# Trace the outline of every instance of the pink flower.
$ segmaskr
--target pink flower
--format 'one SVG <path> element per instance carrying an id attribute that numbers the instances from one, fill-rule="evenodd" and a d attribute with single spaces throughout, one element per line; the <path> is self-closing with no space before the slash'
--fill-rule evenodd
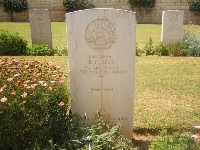
<path id="1" fill-rule="evenodd" d="M 64 80 L 59 80 L 59 83 L 62 84 L 64 83 Z"/>
<path id="2" fill-rule="evenodd" d="M 29 83 L 31 81 L 29 80 L 28 80 L 23 83 Z"/>
<path id="3" fill-rule="evenodd" d="M 29 66 L 30 65 L 25 65 L 24 67 L 26 70 Z"/>
<path id="4" fill-rule="evenodd" d="M 36 87 L 38 85 L 39 84 L 34 83 L 34 84 L 31 85 Z"/>
<path id="5" fill-rule="evenodd" d="M 55 78 L 57 76 L 53 74 L 52 77 Z"/>
<path id="6" fill-rule="evenodd" d="M 35 89 L 35 88 L 38 84 L 35 83 L 31 85 L 31 88 L 34 89 Z"/>
<path id="7" fill-rule="evenodd" d="M 43 84 L 45 82 L 43 81 L 38 81 L 39 84 Z"/>
<path id="8" fill-rule="evenodd" d="M 47 86 L 47 83 L 43 83 L 45 84 L 42 84 L 42 86 Z"/>
<path id="9" fill-rule="evenodd" d="M 52 87 L 47 88 L 51 91 L 52 91 Z"/>
<path id="10" fill-rule="evenodd" d="M 4 89 L 2 87 L 0 90 L 0 93 L 2 93 Z"/>
<path id="11" fill-rule="evenodd" d="M 64 102 L 60 102 L 59 105 L 60 106 L 64 106 L 65 105 Z"/>
<path id="12" fill-rule="evenodd" d="M 27 97 L 27 92 L 25 92 L 20 96 L 23 98 Z"/>
<path id="13" fill-rule="evenodd" d="M 54 81 L 50 81 L 50 83 L 54 84 L 56 82 Z"/>
<path id="14" fill-rule="evenodd" d="M 0 65 L 4 64 L 4 62 L 0 61 Z"/>
<path id="15" fill-rule="evenodd" d="M 41 73 L 38 73 L 34 76 L 36 77 L 40 77 L 41 75 Z"/>
<path id="16" fill-rule="evenodd" d="M 17 73 L 13 76 L 16 77 L 20 75 L 21 74 Z"/>
<path id="17" fill-rule="evenodd" d="M 1 102 L 3 103 L 7 101 L 7 98 L 4 96 L 5 97 L 1 98 Z"/>
<path id="18" fill-rule="evenodd" d="M 13 78 L 8 78 L 7 81 L 9 82 L 13 81 Z"/>
<path id="19" fill-rule="evenodd" d="M 200 129 L 200 126 L 194 126 L 195 129 Z"/>

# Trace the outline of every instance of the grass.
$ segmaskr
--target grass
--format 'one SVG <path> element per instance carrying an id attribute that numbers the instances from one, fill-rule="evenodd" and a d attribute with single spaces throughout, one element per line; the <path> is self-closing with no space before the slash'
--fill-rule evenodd
<path id="1" fill-rule="evenodd" d="M 181 130 L 192 129 L 196 125 L 200 125 L 200 117 L 199 113 L 200 107 L 200 76 L 199 78 L 200 70 L 200 58 L 190 57 L 162 57 L 155 56 L 151 57 L 137 57 L 136 66 L 135 104 L 134 119 L 134 128 L 156 129 L 167 128 L 177 130 Z"/>
<path id="2" fill-rule="evenodd" d="M 135 96 L 134 113 L 134 120 L 133 124 L 135 129 L 154 129 L 158 130 L 162 128 L 167 128 L 175 130 L 191 130 L 196 125 L 200 125 L 200 62 L 200 58 L 194 57 L 173 57 L 144 56 L 136 58 Z M 139 47 L 142 48 L 149 39 L 149 37 L 152 37 L 154 43 L 160 43 L 161 25 L 152 25 L 137 24 L 137 42 Z M 52 23 L 53 43 L 54 47 L 64 48 L 66 45 L 66 39 L 65 22 L 56 22 Z M 5 29 L 11 32 L 17 31 L 24 39 L 28 40 L 30 46 L 31 45 L 30 28 L 29 23 L 6 23 L 0 22 L 0 29 Z M 55 57 L 26 57 L 24 58 L 30 60 L 34 59 L 40 61 L 50 61 L 60 66 L 64 70 L 66 71 L 67 65 L 67 57 L 65 56 Z M 200 26 L 192 26 L 192 28 L 197 30 L 200 35 Z M 189 26 L 184 26 L 185 30 Z M 23 58 L 19 55 L 18 59 Z"/>

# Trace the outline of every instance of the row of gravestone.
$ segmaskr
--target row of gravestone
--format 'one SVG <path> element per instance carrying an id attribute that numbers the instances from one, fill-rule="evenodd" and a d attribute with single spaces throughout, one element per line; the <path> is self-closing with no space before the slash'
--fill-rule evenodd
<path id="1" fill-rule="evenodd" d="M 52 42 L 51 23 L 48 9 L 31 9 L 29 13 L 29 17 L 31 28 L 31 33 L 32 43 L 35 44 L 47 44 L 52 50 Z M 162 29 L 161 40 L 164 45 L 168 44 L 173 43 L 181 39 L 182 35 L 183 17 L 184 13 L 183 11 L 169 10 L 167 11 L 163 11 L 162 24 Z"/>
<path id="2" fill-rule="evenodd" d="M 122 126 L 121 132 L 127 137 L 132 139 L 133 119 L 134 83 L 135 49 L 136 51 L 136 17 L 135 13 L 127 11 L 112 9 L 92 9 L 90 10 L 86 10 L 70 13 L 66 15 L 67 29 L 68 54 L 69 60 L 70 89 L 72 101 L 72 112 L 82 116 L 86 115 L 88 123 L 94 123 L 96 120 L 95 115 L 97 110 L 101 110 L 102 115 L 105 121 L 111 123 L 120 123 Z M 32 40 L 38 43 L 45 43 L 52 46 L 51 39 L 51 35 L 50 22 L 48 10 L 30 10 L 30 20 L 31 24 Z M 164 11 L 163 16 L 162 43 L 167 44 L 177 41 L 181 38 L 183 21 L 183 11 Z"/>

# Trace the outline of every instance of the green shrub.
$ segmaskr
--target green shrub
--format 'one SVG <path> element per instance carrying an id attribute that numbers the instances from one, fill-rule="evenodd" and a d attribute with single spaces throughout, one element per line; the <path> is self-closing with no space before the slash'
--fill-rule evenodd
<path id="1" fill-rule="evenodd" d="M 165 46 L 160 42 L 161 43 L 157 46 L 156 46 L 155 50 L 155 54 L 161 56 L 168 56 L 169 54 L 168 50 L 167 50 L 166 46 Z"/>
<path id="2" fill-rule="evenodd" d="M 7 31 L 1 30 L 0 31 L 0 53 L 1 57 L 3 55 L 11 56 L 9 55 L 25 55 L 25 54 L 27 47 L 27 41 L 25 40 L 16 33 L 12 34 Z"/>
<path id="3" fill-rule="evenodd" d="M 0 138 L 1 136 L 0 145 L 0 150 L 17 149 L 27 149 L 31 148 L 35 145 L 42 147 L 41 149 L 49 145 L 48 141 L 51 140 L 57 145 L 62 145 L 66 141 L 70 141 L 71 137 L 71 119 L 70 114 L 65 112 L 70 111 L 69 100 L 69 96 L 67 91 L 65 82 L 63 78 L 63 72 L 59 68 L 55 66 L 51 63 L 40 63 L 36 61 L 15 60 L 15 59 L 0 58 L 0 129 Z"/>
<path id="4" fill-rule="evenodd" d="M 149 150 L 200 150 L 200 147 L 194 139 L 192 138 L 190 133 L 186 133 L 188 132 L 182 134 L 178 133 L 174 133 L 172 136 L 167 134 L 167 130 L 162 130 L 160 134 L 162 138 L 162 140 L 160 141 L 156 140 L 152 142 L 151 143 L 149 146 Z"/>
<path id="5" fill-rule="evenodd" d="M 89 147 L 93 150 L 131 150 L 135 149 L 136 150 L 136 148 L 133 148 L 132 142 L 120 134 L 120 128 L 121 126 L 119 124 L 113 125 L 106 123 L 103 120 L 103 118 L 100 112 L 97 112 L 96 116 L 97 118 L 97 123 L 89 127 L 86 127 L 85 130 L 85 137 L 83 137 L 82 142 L 85 139 L 86 143 L 85 148 Z"/>
<path id="6" fill-rule="evenodd" d="M 17 12 L 21 12 L 28 9 L 28 4 L 27 0 L 0 0 L 0 4 L 2 4 L 6 12 L 12 12 L 10 13 Z"/>
<path id="7" fill-rule="evenodd" d="M 53 49 L 54 55 L 57 56 L 67 56 L 68 54 L 67 49 L 66 48 L 62 49 L 58 48 L 54 48 L 56 49 Z"/>
<path id="8" fill-rule="evenodd" d="M 200 13 L 200 0 L 190 0 L 189 3 L 189 10 L 194 11 L 196 11 Z"/>
<path id="9" fill-rule="evenodd" d="M 24 11 L 28 9 L 28 4 L 27 0 L 0 0 L 0 4 L 4 7 L 5 13 L 6 11 L 9 15 L 11 19 L 12 22 L 12 16 L 13 12 L 19 12 L 17 13 Z"/>
<path id="10" fill-rule="evenodd" d="M 153 47 L 153 41 L 151 37 L 149 38 L 149 42 L 145 44 L 144 51 L 144 52 L 146 55 L 146 56 L 150 55 L 154 55 L 155 53 L 155 51 Z"/>
<path id="11" fill-rule="evenodd" d="M 146 8 L 144 9 L 149 8 L 151 8 L 155 6 L 155 0 L 129 0 L 130 6 L 131 4 L 132 9 L 134 9 L 134 7 L 141 8 Z"/>
<path id="12" fill-rule="evenodd" d="M 50 49 L 48 45 L 44 44 L 39 45 L 35 44 L 33 44 L 32 48 L 28 48 L 26 52 L 26 55 L 33 56 L 49 56 L 53 55 L 53 51 Z"/>
<path id="13" fill-rule="evenodd" d="M 132 9 L 132 10 L 137 12 L 136 15 L 137 21 L 140 22 L 140 20 L 143 20 L 145 16 L 148 12 L 149 11 L 155 6 L 155 0 L 129 0 L 130 5 Z"/>
<path id="14" fill-rule="evenodd" d="M 193 56 L 200 56 L 200 36 L 198 36 L 198 34 L 194 31 L 186 30 L 188 31 L 185 31 L 182 38 L 181 43 L 187 51 L 188 55 Z"/>
<path id="15" fill-rule="evenodd" d="M 68 13 L 69 12 L 80 10 L 93 8 L 95 7 L 93 3 L 92 5 L 92 2 L 88 0 L 65 0 L 63 1 L 63 5 Z"/>
<path id="16" fill-rule="evenodd" d="M 136 56 L 141 56 L 142 51 L 140 50 L 142 49 L 138 49 L 140 48 L 136 45 Z"/>
<path id="17" fill-rule="evenodd" d="M 176 43 L 168 45 L 166 47 L 168 51 L 170 56 L 177 56 L 175 57 L 180 56 L 187 56 L 187 51 L 183 45 L 182 46 L 181 42 L 176 42 Z"/>

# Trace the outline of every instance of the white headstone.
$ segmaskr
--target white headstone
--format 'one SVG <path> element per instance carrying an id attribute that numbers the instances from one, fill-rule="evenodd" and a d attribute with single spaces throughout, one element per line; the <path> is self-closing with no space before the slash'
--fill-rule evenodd
<path id="1" fill-rule="evenodd" d="M 168 11 L 163 11 L 162 18 L 162 31 L 161 40 L 164 45 L 171 44 L 172 44 L 180 40 L 181 40 L 182 36 L 182 32 L 183 22 L 184 13 L 183 11 L 175 10 L 166 10 Z"/>
<path id="2" fill-rule="evenodd" d="M 135 13 L 121 10 L 111 9 L 93 9 L 89 10 L 84 10 L 66 14 L 69 64 L 70 76 L 70 85 L 72 101 L 72 112 L 78 114 L 83 117 L 85 113 L 89 123 L 95 122 L 97 110 L 101 110 L 105 121 L 111 123 L 119 123 L 123 126 L 121 130 L 124 135 L 131 139 L 132 138 L 133 124 L 133 112 L 134 90 L 134 71 L 136 47 L 136 33 L 135 28 L 136 20 Z"/>
<path id="3" fill-rule="evenodd" d="M 52 38 L 51 27 L 51 23 L 50 19 L 49 10 L 47 9 L 31 9 L 29 12 L 29 17 L 31 29 L 31 32 L 32 44 L 47 44 L 52 50 Z"/>

